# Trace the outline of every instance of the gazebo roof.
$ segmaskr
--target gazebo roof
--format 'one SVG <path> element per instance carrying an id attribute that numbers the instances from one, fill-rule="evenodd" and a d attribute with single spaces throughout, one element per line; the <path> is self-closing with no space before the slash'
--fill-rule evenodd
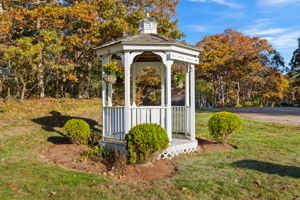
<path id="1" fill-rule="evenodd" d="M 198 48 L 192 45 L 189 45 L 184 42 L 179 41 L 175 39 L 165 37 L 157 34 L 153 34 L 139 33 L 139 34 L 131 36 L 126 36 L 111 42 L 105 44 L 101 46 L 95 48 L 95 50 L 96 50 L 111 46 L 118 44 L 127 45 L 174 45 L 193 50 L 197 51 L 201 51 L 201 48 Z"/>

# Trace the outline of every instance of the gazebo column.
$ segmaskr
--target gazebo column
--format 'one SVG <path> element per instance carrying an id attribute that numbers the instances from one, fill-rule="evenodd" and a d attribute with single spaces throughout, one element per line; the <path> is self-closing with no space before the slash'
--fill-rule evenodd
<path id="1" fill-rule="evenodd" d="M 189 66 L 186 67 L 185 78 L 185 105 L 187 108 L 190 104 L 190 85 L 189 87 L 190 81 L 189 77 L 190 75 L 189 70 Z"/>
<path id="2" fill-rule="evenodd" d="M 161 75 L 161 106 L 165 106 L 165 68 L 163 67 L 161 67 L 161 73 L 160 71 Z"/>
<path id="3" fill-rule="evenodd" d="M 172 97 L 171 88 L 171 68 L 173 64 L 173 61 L 171 60 L 167 60 L 166 65 L 166 96 L 167 100 L 166 107 L 166 131 L 170 142 L 172 142 L 172 108 L 171 95 Z"/>
<path id="4" fill-rule="evenodd" d="M 112 87 L 112 83 L 108 83 L 108 106 L 111 107 L 112 107 L 112 91 L 113 91 Z"/>
<path id="5" fill-rule="evenodd" d="M 130 113 L 130 71 L 131 63 L 130 54 L 129 52 L 125 52 L 124 55 L 124 65 L 125 83 L 125 98 L 124 123 L 125 133 L 127 134 L 131 127 L 130 128 L 131 124 L 130 118 L 131 120 Z"/>
<path id="6" fill-rule="evenodd" d="M 104 107 L 106 107 L 106 90 L 107 86 L 106 82 L 102 80 L 102 110 L 103 108 L 102 117 L 102 126 L 104 131 L 103 132 L 103 136 L 107 135 L 106 134 L 105 130 L 106 130 L 105 124 L 106 124 L 105 122 L 106 118 L 104 110 Z M 106 56 L 102 58 L 102 66 L 106 64 L 108 62 L 109 58 L 109 56 Z M 103 79 L 106 75 L 103 69 L 102 70 L 102 77 Z"/>
<path id="7" fill-rule="evenodd" d="M 132 69 L 132 106 L 136 106 L 136 81 L 137 71 L 135 67 L 133 68 Z"/>
<path id="8" fill-rule="evenodd" d="M 195 139 L 195 65 L 193 64 L 191 64 L 190 69 L 190 84 L 191 90 L 190 88 L 191 108 L 191 121 L 190 119 L 191 127 L 191 140 L 194 141 Z"/>

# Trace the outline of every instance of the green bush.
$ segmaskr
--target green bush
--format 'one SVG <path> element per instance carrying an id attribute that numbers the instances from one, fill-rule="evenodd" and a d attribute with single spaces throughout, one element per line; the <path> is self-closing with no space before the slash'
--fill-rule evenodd
<path id="1" fill-rule="evenodd" d="M 226 143 L 229 136 L 229 135 L 233 133 L 233 131 L 241 129 L 242 125 L 241 120 L 236 114 L 228 112 L 220 112 L 216 113 L 210 118 L 208 123 L 209 131 L 212 137 L 216 140 L 220 142 Z"/>
<path id="2" fill-rule="evenodd" d="M 237 104 L 233 107 L 237 108 L 241 108 L 244 107 L 240 104 Z"/>
<path id="3" fill-rule="evenodd" d="M 128 160 L 130 164 L 140 163 L 144 163 L 148 161 L 153 157 L 156 152 L 164 149 L 168 147 L 169 142 L 166 131 L 160 125 L 154 124 L 141 124 L 132 128 L 126 136 L 126 147 L 128 152 L 129 158 L 129 160 Z"/>
<path id="4" fill-rule="evenodd" d="M 79 119 L 71 119 L 66 122 L 63 128 L 65 130 L 72 141 L 73 143 L 80 144 L 87 144 L 91 134 L 91 130 L 89 124 L 83 120 Z"/>
<path id="5" fill-rule="evenodd" d="M 243 104 L 244 107 L 253 107 L 253 102 L 249 101 L 245 101 Z"/>

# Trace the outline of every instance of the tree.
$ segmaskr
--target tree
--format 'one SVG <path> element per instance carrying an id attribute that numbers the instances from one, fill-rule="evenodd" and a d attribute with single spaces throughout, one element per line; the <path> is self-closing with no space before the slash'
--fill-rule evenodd
<path id="1" fill-rule="evenodd" d="M 179 38 L 184 35 L 178 30 L 176 16 L 176 8 L 178 0 L 161 1 L 157 0 L 92 0 L 88 1 L 84 0 L 0 0 L 0 44 L 0 56 L 1 68 L 5 69 L 5 76 L 4 78 L 0 79 L 0 96 L 4 96 L 1 88 L 9 88 L 13 85 L 20 85 L 20 77 L 18 73 L 27 78 L 24 69 L 32 68 L 33 72 L 30 76 L 31 81 L 28 81 L 25 85 L 25 94 L 24 98 L 29 94 L 34 94 L 40 97 L 49 96 L 62 97 L 66 96 L 79 97 L 88 97 L 99 94 L 101 71 L 98 60 L 96 59 L 94 48 L 124 35 L 132 35 L 138 33 L 138 22 L 145 17 L 147 13 L 157 20 L 159 24 L 158 32 L 162 35 L 174 38 Z M 38 45 L 40 48 L 39 55 L 32 55 L 34 60 L 29 64 L 28 58 L 32 49 Z M 17 58 L 19 51 L 23 51 L 28 53 L 24 57 L 24 62 Z M 11 92 L 18 97 L 18 86 Z M 21 41 L 29 45 L 22 46 Z M 11 55 L 11 59 L 8 58 L 7 55 Z M 6 81 L 10 77 L 10 83 Z M 0 77 L 4 76 L 0 73 Z"/>
<path id="2" fill-rule="evenodd" d="M 241 102 L 250 101 L 256 96 L 262 98 L 265 91 L 261 91 L 262 88 L 266 89 L 268 88 L 263 85 L 267 83 L 264 81 L 266 69 L 272 68 L 276 71 L 285 67 L 283 59 L 280 55 L 267 41 L 257 37 L 252 37 L 246 36 L 239 32 L 231 29 L 226 29 L 224 33 L 206 37 L 196 45 L 203 49 L 200 55 L 200 63 L 197 67 L 197 78 L 206 80 L 212 84 L 213 88 L 213 106 L 223 106 L 226 104 L 232 104 L 239 105 Z M 281 95 L 274 95 L 281 99 L 285 91 L 280 89 Z"/>
<path id="3" fill-rule="evenodd" d="M 290 79 L 292 98 L 293 102 L 296 102 L 298 95 L 299 97 L 300 91 L 300 37 L 298 40 L 298 48 L 293 52 L 293 56 L 290 63 L 291 68 L 289 72 L 288 71 L 288 76 Z"/>

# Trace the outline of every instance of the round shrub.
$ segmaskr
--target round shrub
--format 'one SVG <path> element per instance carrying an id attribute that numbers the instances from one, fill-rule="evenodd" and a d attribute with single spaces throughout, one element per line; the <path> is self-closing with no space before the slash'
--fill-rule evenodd
<path id="1" fill-rule="evenodd" d="M 72 143 L 81 144 L 87 144 L 91 134 L 91 130 L 89 124 L 83 120 L 79 119 L 71 119 L 66 122 L 63 128 L 66 131 L 72 142 Z"/>
<path id="2" fill-rule="evenodd" d="M 233 133 L 233 131 L 241 129 L 242 125 L 241 120 L 236 114 L 228 112 L 220 112 L 216 113 L 210 118 L 208 123 L 209 131 L 212 137 L 216 140 L 220 142 L 226 143 L 229 136 L 229 135 Z"/>
<path id="3" fill-rule="evenodd" d="M 140 163 L 144 163 L 150 160 L 156 152 L 164 149 L 168 147 L 169 141 L 167 134 L 164 128 L 157 124 L 141 124 L 132 128 L 126 136 L 126 147 L 128 152 L 129 158 L 129 160 L 128 160 L 130 164 Z"/>

